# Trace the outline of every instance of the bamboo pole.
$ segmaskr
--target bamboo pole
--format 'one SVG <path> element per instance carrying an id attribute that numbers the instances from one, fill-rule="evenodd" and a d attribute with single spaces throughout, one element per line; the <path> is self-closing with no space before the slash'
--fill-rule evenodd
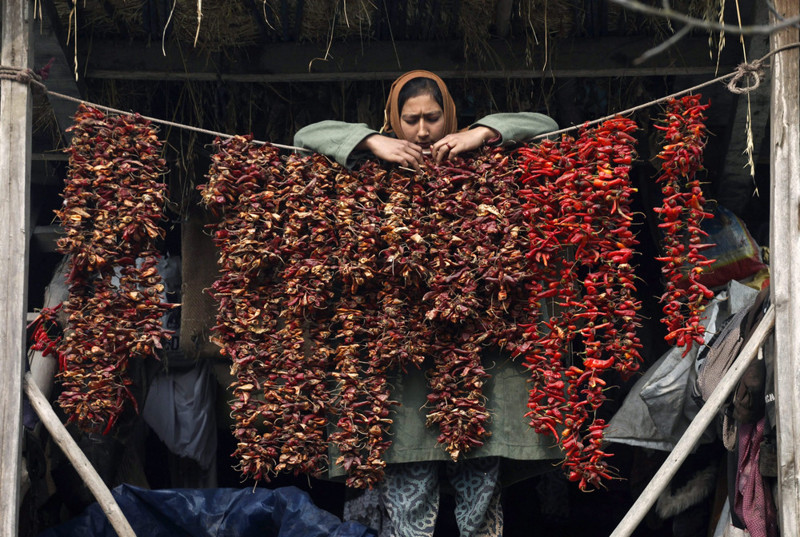
<path id="1" fill-rule="evenodd" d="M 31 374 L 27 373 L 25 377 L 25 391 L 30 401 L 32 406 L 57 445 L 61 448 L 90 490 L 117 533 L 121 537 L 132 537 L 136 535 L 107 486 L 54 412 L 49 403 L 37 386 Z"/>
<path id="2" fill-rule="evenodd" d="M 798 473 L 800 462 L 800 346 L 800 272 L 796 263 L 800 255 L 800 113 L 800 51 L 794 48 L 777 53 L 772 60 L 772 78 L 770 132 L 771 207 L 770 224 L 770 253 L 772 302 L 778 312 L 775 331 L 775 384 L 778 462 L 778 508 L 781 534 L 787 536 L 800 535 L 800 486 Z M 787 28 L 770 36 L 772 51 L 798 41 L 798 28 Z M 797 0 L 774 0 L 775 12 L 785 18 L 797 15 L 800 10 Z M 770 21 L 775 24 L 779 19 L 773 14 Z"/>
<path id="3" fill-rule="evenodd" d="M 728 396 L 736 386 L 747 367 L 753 360 L 775 323 L 775 308 L 771 305 L 742 349 L 731 367 L 723 376 L 714 390 L 675 446 L 670 454 L 628 512 L 612 533 L 610 537 L 629 537 L 638 526 L 694 447 L 711 422 L 717 415 Z"/>
<path id="4" fill-rule="evenodd" d="M 16 537 L 18 533 L 18 508 L 20 501 L 20 485 L 22 413 L 22 376 L 24 372 L 28 250 L 27 232 L 28 228 L 32 110 L 31 88 L 26 84 L 6 79 L 0 81 L 0 370 L 3 374 L 0 389 L 0 537 Z M 31 60 L 30 31 L 31 6 L 28 0 L 3 0 L 2 5 L 2 33 L 0 48 L 0 65 L 28 68 Z"/>

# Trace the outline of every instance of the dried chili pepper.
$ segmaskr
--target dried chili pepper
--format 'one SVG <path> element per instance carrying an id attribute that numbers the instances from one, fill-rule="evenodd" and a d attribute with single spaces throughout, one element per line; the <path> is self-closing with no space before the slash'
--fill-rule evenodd
<path id="1" fill-rule="evenodd" d="M 155 243 L 165 235 L 160 223 L 165 208 L 166 186 L 160 179 L 165 172 L 165 161 L 160 157 L 162 144 L 150 122 L 138 116 L 107 116 L 92 107 L 80 105 L 71 130 L 73 137 L 69 149 L 69 169 L 62 195 L 64 203 L 57 213 L 66 235 L 58 240 L 58 250 L 69 256 L 69 297 L 62 305 L 67 320 L 63 336 L 56 344 L 60 367 L 58 377 L 62 385 L 59 403 L 71 420 L 87 431 L 110 432 L 127 404 L 137 405 L 129 387 L 132 383 L 127 371 L 129 361 L 156 355 L 168 333 L 162 326 L 162 317 L 173 305 L 162 302 L 164 287 L 157 266 L 161 256 Z"/>
<path id="2" fill-rule="evenodd" d="M 578 481 L 581 490 L 599 486 L 602 479 L 612 476 L 605 460 L 609 455 L 601 450 L 603 422 L 593 419 L 594 412 L 605 400 L 603 375 L 614 368 L 626 378 L 638 369 L 640 343 L 635 333 L 641 303 L 636 299 L 632 261 L 636 239 L 630 227 L 632 220 L 630 205 L 635 189 L 630 185 L 629 172 L 635 157 L 633 132 L 637 128 L 632 121 L 617 117 L 591 129 L 583 128 L 577 140 L 565 135 L 560 141 L 546 141 L 520 150 L 520 163 L 524 171 L 522 195 L 526 198 L 525 210 L 530 228 L 530 247 L 527 255 L 535 274 L 530 286 L 529 311 L 532 319 L 539 318 L 546 303 L 552 310 L 544 322 L 531 324 L 527 330 L 530 343 L 520 350 L 532 375 L 528 417 L 534 430 L 554 437 L 565 453 L 563 465 L 570 479 Z M 578 349 L 583 357 L 581 364 L 570 364 Z"/>
<path id="3" fill-rule="evenodd" d="M 663 132 L 663 146 L 657 157 L 662 161 L 656 182 L 661 183 L 663 196 L 662 206 L 654 208 L 660 220 L 662 256 L 657 258 L 662 264 L 662 273 L 665 279 L 665 289 L 661 299 L 664 316 L 661 320 L 667 327 L 666 342 L 682 348 L 684 357 L 694 344 L 704 344 L 705 327 L 702 323 L 704 307 L 714 293 L 698 280 L 705 267 L 714 262 L 703 255 L 702 251 L 713 245 L 704 243 L 705 232 L 701 228 L 702 220 L 714 217 L 705 207 L 706 202 L 698 175 L 702 170 L 702 159 L 707 137 L 704 112 L 710 105 L 701 103 L 701 95 L 687 95 L 682 98 L 669 100 L 664 116 L 655 127 Z"/>
<path id="4" fill-rule="evenodd" d="M 308 435 L 323 425 L 322 405 L 337 429 L 326 438 L 338 452 L 335 462 L 345 468 L 349 487 L 371 487 L 382 479 L 394 404 L 388 378 L 430 359 L 427 424 L 439 427 L 438 440 L 455 461 L 491 436 L 482 388 L 488 376 L 482 362 L 486 348 L 501 348 L 526 357 L 534 380 L 529 414 L 537 431 L 559 436 L 558 429 L 571 422 L 575 437 L 564 437 L 571 459 L 585 486 L 608 474 L 597 437 L 600 423 L 588 419 L 603 400 L 601 374 L 612 367 L 629 374 L 638 364 L 638 341 L 632 331 L 638 307 L 629 270 L 635 240 L 630 230 L 628 170 L 633 158 L 629 124 L 619 121 L 596 133 L 605 160 L 599 159 L 592 148 L 570 144 L 568 154 L 523 169 L 503 150 L 490 149 L 440 165 L 428 161 L 419 173 L 382 169 L 374 161 L 350 172 L 320 157 L 278 156 L 273 149 L 256 149 L 246 137 L 226 142 L 214 159 L 207 184 L 201 187 L 204 203 L 222 215 L 213 228 L 223 274 L 211 289 L 220 306 L 214 338 L 233 359 L 237 452 L 242 472 L 261 479 L 280 471 L 318 473 L 325 463 L 318 434 Z M 580 248 L 580 264 L 615 266 L 595 270 L 596 287 L 611 288 L 618 299 L 580 303 L 591 283 L 580 279 L 563 253 L 565 248 Z M 571 344 L 592 314 L 600 349 L 589 353 L 578 374 L 563 372 Z M 556 298 L 566 313 L 553 316 L 540 339 L 538 323 L 528 323 L 543 300 Z M 561 181 L 545 188 L 519 185 L 521 177 L 539 173 Z M 307 415 L 309 380 L 330 390 Z M 592 223 L 594 210 L 611 214 Z M 555 195 L 561 188 L 573 195 Z"/>

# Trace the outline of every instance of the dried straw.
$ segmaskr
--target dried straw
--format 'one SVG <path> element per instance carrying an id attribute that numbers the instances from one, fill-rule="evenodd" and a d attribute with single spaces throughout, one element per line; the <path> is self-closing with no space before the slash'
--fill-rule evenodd
<path id="1" fill-rule="evenodd" d="M 87 2 L 78 0 L 76 4 L 79 29 L 91 28 L 92 35 L 109 37 L 116 36 L 123 32 L 130 36 L 136 36 L 145 34 L 142 22 L 142 14 L 147 0 L 110 0 Z M 66 24 L 73 6 L 72 0 L 54 0 L 55 7 L 62 25 Z"/>
<path id="2" fill-rule="evenodd" d="M 370 0 L 306 0 L 303 5 L 302 19 L 300 27 L 299 40 L 304 41 L 323 42 L 335 40 L 341 40 L 354 37 L 363 38 L 372 36 L 373 23 L 376 19 L 376 4 Z"/>
<path id="3" fill-rule="evenodd" d="M 582 5 L 582 1 L 579 6 L 574 0 L 524 0 L 519 7 L 523 24 L 527 26 L 524 30 L 529 37 L 543 44 L 545 39 L 566 37 L 573 34 L 575 25 L 575 15 Z"/>
<path id="4" fill-rule="evenodd" d="M 233 0 L 219 1 L 205 0 L 202 4 L 202 21 L 198 32 L 197 0 L 176 0 L 175 11 L 173 17 L 176 39 L 193 47 L 196 40 L 196 47 L 203 50 L 212 51 L 217 51 L 225 48 L 250 46 L 260 41 L 261 35 L 261 30 L 252 10 L 241 0 Z"/>

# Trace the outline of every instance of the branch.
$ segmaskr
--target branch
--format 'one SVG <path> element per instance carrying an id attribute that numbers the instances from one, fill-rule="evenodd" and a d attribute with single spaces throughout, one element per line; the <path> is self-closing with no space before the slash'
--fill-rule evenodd
<path id="1" fill-rule="evenodd" d="M 633 65 L 638 65 L 644 62 L 648 59 L 659 54 L 672 46 L 682 39 L 686 35 L 687 35 L 692 28 L 690 25 L 685 25 L 672 36 L 661 44 L 647 51 L 633 61 Z"/>
<path id="2" fill-rule="evenodd" d="M 714 22 L 695 18 L 676 11 L 668 7 L 660 8 L 646 5 L 636 0 L 609 0 L 612 2 L 632 11 L 663 17 L 675 21 L 682 22 L 688 26 L 710 30 L 722 31 L 736 35 L 770 34 L 778 31 L 786 27 L 797 25 L 800 21 L 800 16 L 795 16 L 774 24 L 744 26 L 742 27 Z M 665 1 L 664 5 L 669 6 Z"/>

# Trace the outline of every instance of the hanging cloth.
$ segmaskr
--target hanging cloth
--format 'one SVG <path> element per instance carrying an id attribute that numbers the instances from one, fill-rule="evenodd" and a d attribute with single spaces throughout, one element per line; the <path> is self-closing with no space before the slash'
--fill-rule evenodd
<path id="1" fill-rule="evenodd" d="M 765 484 L 764 479 L 759 470 L 760 445 L 764 435 L 766 418 L 763 417 L 754 424 L 740 423 L 738 430 L 739 453 L 734 506 L 735 513 L 744 523 L 751 537 L 778 537 L 776 509 L 773 500 L 771 490 Z"/>

